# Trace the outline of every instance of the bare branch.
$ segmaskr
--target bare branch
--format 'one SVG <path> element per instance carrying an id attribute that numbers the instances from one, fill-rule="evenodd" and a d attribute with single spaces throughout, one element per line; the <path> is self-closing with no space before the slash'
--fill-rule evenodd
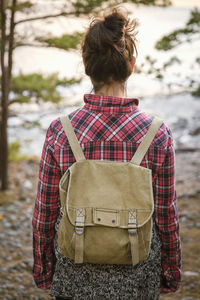
<path id="1" fill-rule="evenodd" d="M 54 14 L 46 15 L 35 17 L 23 19 L 16 22 L 15 21 L 15 25 L 19 25 L 18 24 L 27 22 L 31 21 L 35 21 L 43 19 L 53 18 L 63 16 L 75 15 L 77 13 L 75 12 L 60 12 L 62 13 Z"/>
<path id="2" fill-rule="evenodd" d="M 18 24 L 27 22 L 41 20 L 50 18 L 54 18 L 64 16 L 74 16 L 87 15 L 91 13 L 91 11 L 89 10 L 75 11 L 76 10 L 72 11 L 67 11 L 69 12 L 63 11 L 61 12 L 56 14 L 52 14 L 40 16 L 29 18 L 23 19 L 16 22 L 15 21 L 15 25 L 19 25 Z M 94 10 L 93 9 L 93 14 L 97 13 L 100 9 L 99 6 L 96 11 Z M 111 7 L 114 5 L 108 4 L 107 7 Z"/>
<path id="3" fill-rule="evenodd" d="M 56 47 L 49 46 L 46 44 L 39 44 L 25 43 L 22 43 L 18 44 L 14 47 L 15 49 L 19 47 L 24 47 L 22 46 L 27 47 L 31 47 L 46 48 L 54 48 Z"/>

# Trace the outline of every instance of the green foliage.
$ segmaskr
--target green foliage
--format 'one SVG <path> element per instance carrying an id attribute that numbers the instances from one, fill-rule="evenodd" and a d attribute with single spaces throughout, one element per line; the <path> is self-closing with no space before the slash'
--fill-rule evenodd
<path id="1" fill-rule="evenodd" d="M 71 3 L 74 9 L 76 17 L 83 13 L 88 13 L 88 14 L 96 8 L 97 8 L 101 7 L 103 3 L 108 2 L 110 1 L 100 0 L 79 0 Z"/>
<path id="2" fill-rule="evenodd" d="M 92 12 L 94 13 L 97 10 L 95 9 L 100 10 L 104 5 L 105 3 L 106 7 L 118 5 L 124 3 L 130 2 L 131 3 L 147 5 L 159 5 L 166 6 L 171 4 L 171 1 L 169 0 L 106 0 L 108 1 L 102 0 L 76 0 L 78 1 L 73 1 L 72 4 L 76 15 L 78 16 L 81 14 L 88 14 Z"/>
<path id="3" fill-rule="evenodd" d="M 65 87 L 77 83 L 78 83 L 82 80 L 73 78 L 69 79 L 64 78 L 59 80 L 57 73 L 45 77 L 41 74 L 33 73 L 31 74 L 21 74 L 12 78 L 11 83 L 11 90 L 14 94 L 14 96 L 10 103 L 11 104 L 15 102 L 22 103 L 29 103 L 32 99 L 39 103 L 40 100 L 47 101 L 51 101 L 57 104 L 62 98 L 57 88 L 57 87 L 61 86 Z"/>
<path id="4" fill-rule="evenodd" d="M 37 120 L 38 121 L 27 121 L 25 122 L 20 126 L 26 129 L 31 129 L 37 127 L 41 127 L 41 123 Z M 25 141 L 28 143 L 29 143 L 33 140 L 31 139 L 26 139 Z"/>
<path id="5" fill-rule="evenodd" d="M 172 49 L 186 42 L 192 42 L 196 40 L 199 40 L 200 36 L 200 10 L 196 8 L 196 9 L 192 10 L 189 19 L 185 25 L 185 27 L 174 31 L 160 39 L 156 44 L 155 47 L 158 50 L 162 50 L 167 51 Z M 190 83 L 188 87 L 186 87 L 190 90 L 194 90 L 191 92 L 193 96 L 200 97 L 200 86 L 199 82 L 196 78 L 194 79 L 190 78 Z M 170 66 L 172 62 L 173 63 L 177 63 L 180 64 L 181 62 L 179 59 L 175 58 L 169 62 L 165 63 L 163 66 L 163 71 L 166 71 L 166 68 Z M 194 63 L 199 65 L 200 63 L 200 57 L 197 57 L 194 62 Z"/>
<path id="6" fill-rule="evenodd" d="M 200 57 L 197 57 L 195 61 L 196 61 L 196 63 L 200 64 Z"/>
<path id="7" fill-rule="evenodd" d="M 195 25 L 200 26 L 200 11 L 198 9 L 194 9 L 191 13 L 191 14 L 190 18 L 187 23 L 188 26 L 193 25 Z"/>
<path id="8" fill-rule="evenodd" d="M 158 67 L 158 63 L 157 59 L 152 58 L 152 57 L 148 55 L 145 57 L 145 61 L 139 66 L 136 65 L 134 71 L 136 73 L 141 73 L 149 75 L 153 75 L 151 76 L 158 79 L 162 79 L 164 76 L 164 72 L 170 67 L 175 64 L 181 64 L 181 61 L 175 56 L 173 56 L 161 66 Z"/>
<path id="9" fill-rule="evenodd" d="M 183 38 L 187 35 L 195 33 L 195 31 L 191 28 L 185 28 L 183 29 L 175 30 L 175 31 L 168 35 L 163 37 L 163 38 L 156 43 L 155 48 L 158 50 L 163 50 L 165 51 L 170 50 L 179 45 L 183 42 Z"/>
<path id="10" fill-rule="evenodd" d="M 17 11 L 24 12 L 28 13 L 30 9 L 31 8 L 35 5 L 32 2 L 28 1 L 20 1 L 20 2 L 18 1 L 15 7 L 12 4 L 10 0 L 10 4 L 8 0 L 7 6 L 6 8 L 12 11 Z"/>
<path id="11" fill-rule="evenodd" d="M 192 93 L 192 95 L 196 97 L 200 97 L 200 84 Z"/>
<path id="12" fill-rule="evenodd" d="M 191 15 L 185 27 L 174 31 L 167 35 L 163 37 L 156 43 L 155 48 L 158 50 L 162 50 L 167 51 L 172 49 L 185 42 L 189 42 L 196 38 L 195 35 L 200 33 L 200 10 L 196 9 L 192 11 L 191 10 Z"/>
<path id="13" fill-rule="evenodd" d="M 163 64 L 163 70 L 165 70 L 169 67 L 175 64 L 175 63 L 180 64 L 181 64 L 181 60 L 175 56 L 171 57 L 169 61 L 168 61 Z"/>
<path id="14" fill-rule="evenodd" d="M 21 145 L 18 141 L 14 141 L 9 144 L 9 161 L 11 162 L 16 161 L 20 161 L 25 159 L 28 157 L 25 155 L 21 155 Z"/>
<path id="15" fill-rule="evenodd" d="M 66 50 L 73 49 L 77 49 L 78 45 L 79 45 L 81 40 L 83 36 L 83 34 L 78 32 L 74 32 L 76 33 L 72 34 L 73 35 L 65 34 L 60 37 L 54 37 L 48 38 L 38 37 L 34 39 L 47 45 L 46 46 L 50 47 L 54 47 Z"/>

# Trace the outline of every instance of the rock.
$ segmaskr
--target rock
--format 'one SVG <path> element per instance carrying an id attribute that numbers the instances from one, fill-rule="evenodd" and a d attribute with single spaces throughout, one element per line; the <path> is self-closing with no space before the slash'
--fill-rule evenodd
<path id="1" fill-rule="evenodd" d="M 11 276 L 7 276 L 7 280 L 10 281 L 12 280 L 12 277 Z"/>
<path id="2" fill-rule="evenodd" d="M 0 273 L 4 273 L 7 272 L 7 267 L 1 267 L 0 269 Z"/>
<path id="3" fill-rule="evenodd" d="M 27 180 L 22 184 L 23 188 L 31 190 L 29 189 L 32 189 L 32 185 L 33 186 L 31 181 L 29 180 Z"/>
<path id="4" fill-rule="evenodd" d="M 184 181 L 183 179 L 177 179 L 176 182 L 177 184 L 181 184 L 185 182 Z"/>
<path id="5" fill-rule="evenodd" d="M 18 229 L 19 227 L 20 226 L 16 223 L 12 223 L 14 224 L 11 224 L 11 229 Z"/>
<path id="6" fill-rule="evenodd" d="M 196 128 L 189 133 L 193 136 L 195 136 L 200 134 L 200 127 L 198 127 Z"/>
<path id="7" fill-rule="evenodd" d="M 179 118 L 176 123 L 175 126 L 176 128 L 181 129 L 185 129 L 188 124 L 188 120 L 185 118 Z"/>
<path id="8" fill-rule="evenodd" d="M 192 223 L 188 223 L 187 225 L 187 229 L 188 227 L 189 229 L 194 227 L 196 226 Z"/>
<path id="9" fill-rule="evenodd" d="M 195 283 L 190 283 L 189 286 L 190 291 L 191 290 L 195 288 Z"/>
<path id="10" fill-rule="evenodd" d="M 15 292 L 14 296 L 13 294 L 10 299 L 15 300 L 16 300 L 18 296 Z"/>
<path id="11" fill-rule="evenodd" d="M 14 273 L 18 272 L 17 271 L 16 269 L 12 268 L 9 270 L 9 272 Z"/>
<path id="12" fill-rule="evenodd" d="M 199 222 L 194 225 L 198 228 L 200 228 L 200 222 Z"/>
<path id="13" fill-rule="evenodd" d="M 192 147 L 184 147 L 182 146 L 182 142 L 181 140 L 180 146 L 176 149 L 176 153 L 192 152 L 194 152 L 198 151 L 199 150 L 195 147 L 196 148 Z"/>
<path id="14" fill-rule="evenodd" d="M 183 297 L 185 298 L 181 298 L 181 300 L 198 300 L 196 298 L 190 297 Z"/>
<path id="15" fill-rule="evenodd" d="M 199 273 L 190 271 L 185 271 L 184 274 L 186 276 L 199 276 Z"/>
<path id="16" fill-rule="evenodd" d="M 182 211 L 184 212 L 180 213 L 179 218 L 183 218 L 184 217 L 188 219 L 189 220 L 194 220 L 198 217 L 198 213 L 194 212 L 188 212 Z"/>
<path id="17" fill-rule="evenodd" d="M 16 214 L 16 205 L 14 204 L 10 204 L 7 208 L 7 212 L 10 213 Z"/>
<path id="18" fill-rule="evenodd" d="M 27 270 L 31 271 L 33 266 L 33 259 L 32 258 L 28 258 L 24 260 L 24 264 L 26 265 Z"/>
<path id="19" fill-rule="evenodd" d="M 5 236 L 2 232 L 0 235 L 0 239 L 4 239 Z"/>
<path id="20" fill-rule="evenodd" d="M 185 216 L 181 216 L 183 217 L 180 217 L 180 222 L 182 223 L 186 223 L 187 219 Z"/>
<path id="21" fill-rule="evenodd" d="M 21 268 L 25 269 L 26 268 L 26 264 L 25 263 L 21 263 L 20 266 Z"/>
<path id="22" fill-rule="evenodd" d="M 24 253 L 20 251 L 20 252 L 17 253 L 17 257 L 20 258 L 22 258 L 24 255 Z"/>
<path id="23" fill-rule="evenodd" d="M 11 227 L 12 225 L 5 219 L 4 218 L 5 222 L 4 220 L 4 226 L 6 229 Z"/>
<path id="24" fill-rule="evenodd" d="M 12 284 L 8 283 L 7 285 L 6 283 L 4 287 L 9 290 L 15 289 L 15 288 L 14 284 Z"/>
<path id="25" fill-rule="evenodd" d="M 15 277 L 15 281 L 18 282 L 22 282 L 23 280 L 23 279 L 19 277 Z"/>
<path id="26" fill-rule="evenodd" d="M 4 259 L 9 262 L 10 261 L 12 260 L 12 257 L 10 256 L 8 256 Z"/>
<path id="27" fill-rule="evenodd" d="M 18 293 L 21 293 L 19 294 L 23 293 L 23 292 L 25 288 L 23 285 L 19 285 L 17 288 Z"/>
<path id="28" fill-rule="evenodd" d="M 17 234 L 15 231 L 11 230 L 7 230 L 6 233 L 8 236 L 18 235 Z"/>
<path id="29" fill-rule="evenodd" d="M 29 180 L 27 180 L 23 182 L 20 187 L 19 196 L 19 200 L 24 201 L 25 201 L 29 193 L 33 186 L 32 182 Z"/>

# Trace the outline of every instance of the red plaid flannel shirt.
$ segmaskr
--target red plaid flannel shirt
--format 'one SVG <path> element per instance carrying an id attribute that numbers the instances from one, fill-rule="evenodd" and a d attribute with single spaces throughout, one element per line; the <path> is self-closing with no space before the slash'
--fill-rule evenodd
<path id="1" fill-rule="evenodd" d="M 87 94 L 84 97 L 84 106 L 72 112 L 69 116 L 80 144 L 87 159 L 121 161 L 125 162 L 130 161 L 143 137 L 151 124 L 152 118 L 138 109 L 138 100 L 133 98 L 125 98 Z M 36 284 L 39 288 L 46 289 L 50 288 L 55 261 L 54 248 L 55 224 L 59 214 L 60 205 L 59 192 L 59 182 L 62 176 L 69 166 L 76 162 L 59 119 L 59 117 L 50 124 L 47 131 L 42 153 L 39 170 L 39 177 L 37 195 L 32 221 L 33 227 L 33 249 L 34 259 L 33 274 Z M 143 159 L 141 166 L 147 167 L 152 170 L 152 177 L 155 208 L 153 217 L 159 230 L 162 243 L 162 275 L 161 282 L 175 292 L 179 286 L 181 279 L 181 249 L 174 177 L 174 153 L 172 136 L 168 127 L 163 123 L 157 133 L 147 153 Z"/>

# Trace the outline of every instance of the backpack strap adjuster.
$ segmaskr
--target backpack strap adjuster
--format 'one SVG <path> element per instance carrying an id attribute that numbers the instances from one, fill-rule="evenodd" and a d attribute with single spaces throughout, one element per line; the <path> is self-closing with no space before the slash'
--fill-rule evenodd
<path id="1" fill-rule="evenodd" d="M 137 230 L 138 224 L 137 226 L 136 210 L 132 209 L 131 208 L 128 212 L 128 229 L 129 239 L 131 246 L 131 250 L 132 262 L 133 266 L 139 263 L 139 251 L 138 234 L 138 228 Z"/>
<path id="2" fill-rule="evenodd" d="M 85 215 L 85 209 L 83 208 L 77 208 L 76 211 L 75 232 L 76 234 L 75 237 L 75 263 L 83 263 L 84 244 L 84 233 Z"/>

